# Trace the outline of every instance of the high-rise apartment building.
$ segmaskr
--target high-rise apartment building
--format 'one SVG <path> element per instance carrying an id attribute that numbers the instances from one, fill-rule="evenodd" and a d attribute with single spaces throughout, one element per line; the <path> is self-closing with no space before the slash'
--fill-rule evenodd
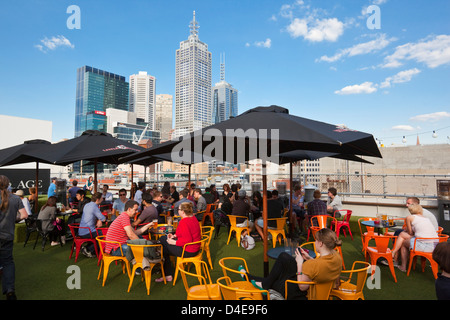
<path id="1" fill-rule="evenodd" d="M 155 89 L 156 85 L 156 81 L 155 77 L 147 74 L 147 72 L 140 71 L 138 74 L 131 75 L 130 78 L 129 106 L 130 112 L 135 112 L 138 118 L 144 119 L 145 122 L 149 124 L 150 130 L 155 130 L 155 114 L 156 96 Z"/>
<path id="2" fill-rule="evenodd" d="M 125 77 L 112 73 L 88 66 L 84 66 L 77 69 L 76 103 L 75 114 L 75 137 L 80 136 L 85 130 L 98 130 L 106 133 L 106 108 L 113 108 L 128 111 L 128 97 L 129 85 L 126 81 Z"/>
<path id="3" fill-rule="evenodd" d="M 227 120 L 231 117 L 236 117 L 238 114 L 238 92 L 232 85 L 225 81 L 225 56 L 221 56 L 220 73 L 220 82 L 215 84 L 212 94 L 213 102 L 212 119 L 214 123 L 218 123 Z"/>
<path id="4" fill-rule="evenodd" d="M 180 47 L 176 52 L 176 73 L 175 96 L 175 125 L 174 136 L 178 137 L 185 134 L 202 128 L 212 124 L 211 75 L 211 69 L 212 55 L 208 50 L 208 46 L 199 40 L 198 33 L 198 24 L 195 18 L 195 12 L 194 10 L 193 20 L 190 25 L 190 34 L 187 40 L 180 42 Z"/>
<path id="5" fill-rule="evenodd" d="M 156 97 L 156 123 L 155 130 L 160 131 L 161 133 L 161 140 L 170 140 L 170 132 L 172 129 L 173 100 L 173 96 L 168 94 L 157 94 Z"/>

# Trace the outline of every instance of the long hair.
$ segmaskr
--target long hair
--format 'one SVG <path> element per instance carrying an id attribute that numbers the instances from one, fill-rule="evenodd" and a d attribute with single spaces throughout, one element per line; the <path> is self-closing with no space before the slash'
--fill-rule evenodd
<path id="1" fill-rule="evenodd" d="M 10 181 L 9 180 L 6 176 L 2 175 L 0 175 L 0 190 L 1 198 L 0 211 L 3 211 L 7 209 L 9 205 L 9 193 L 8 189 Z"/>
<path id="2" fill-rule="evenodd" d="M 57 202 L 57 198 L 54 196 L 50 196 L 47 201 L 46 204 L 40 209 L 42 210 L 48 206 L 53 207 L 55 207 Z"/>

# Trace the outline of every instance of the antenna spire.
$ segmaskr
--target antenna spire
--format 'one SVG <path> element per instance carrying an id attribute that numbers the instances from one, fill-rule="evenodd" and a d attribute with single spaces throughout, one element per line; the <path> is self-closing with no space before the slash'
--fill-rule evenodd
<path id="1" fill-rule="evenodd" d="M 222 57 L 222 53 L 220 56 L 220 79 L 221 81 L 225 81 L 225 54 L 224 52 Z"/>
<path id="2" fill-rule="evenodd" d="M 198 37 L 198 31 L 199 27 L 198 23 L 195 18 L 195 11 L 193 11 L 193 19 L 190 24 L 190 32 L 191 36 Z"/>

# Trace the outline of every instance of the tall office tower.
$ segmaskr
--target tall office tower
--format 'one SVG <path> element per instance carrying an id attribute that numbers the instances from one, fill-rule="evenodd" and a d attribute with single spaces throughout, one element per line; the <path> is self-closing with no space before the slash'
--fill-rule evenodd
<path id="1" fill-rule="evenodd" d="M 170 132 L 172 129 L 173 100 L 173 96 L 168 94 L 157 94 L 156 97 L 156 118 L 155 116 L 156 121 L 156 125 L 155 130 L 160 131 L 161 133 L 161 140 L 170 140 Z"/>
<path id="2" fill-rule="evenodd" d="M 129 84 L 125 81 L 125 77 L 95 68 L 84 66 L 77 69 L 76 105 L 75 112 L 75 137 L 79 136 L 86 130 L 97 130 L 106 132 L 106 108 L 113 108 L 128 111 L 128 96 Z"/>
<path id="3" fill-rule="evenodd" d="M 225 81 L 225 55 L 221 55 L 220 59 L 221 73 L 220 82 L 215 84 L 212 95 L 213 99 L 213 109 L 212 118 L 214 123 L 218 123 L 227 120 L 231 117 L 237 116 L 238 112 L 238 91 L 232 87 L 232 85 Z"/>
<path id="4" fill-rule="evenodd" d="M 140 71 L 139 73 L 130 76 L 130 84 L 129 101 L 130 111 L 136 113 L 138 118 L 142 118 L 145 122 L 149 124 L 149 129 L 154 131 L 155 127 L 155 112 L 156 96 L 155 91 L 156 81 L 155 77 L 149 75 L 145 72 Z"/>
<path id="5" fill-rule="evenodd" d="M 208 49 L 207 45 L 199 40 L 198 33 L 199 26 L 195 18 L 195 12 L 194 10 L 193 20 L 190 25 L 190 34 L 187 40 L 180 42 L 180 47 L 176 52 L 176 64 L 175 105 L 175 124 L 174 137 L 178 137 L 190 132 L 197 130 L 212 124 L 211 77 L 211 66 L 212 56 Z"/>

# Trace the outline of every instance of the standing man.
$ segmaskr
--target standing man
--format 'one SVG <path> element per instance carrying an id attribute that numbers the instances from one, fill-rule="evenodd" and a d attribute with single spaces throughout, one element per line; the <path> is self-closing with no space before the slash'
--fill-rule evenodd
<path id="1" fill-rule="evenodd" d="M 26 219 L 28 215 L 21 200 L 18 196 L 11 194 L 8 190 L 9 184 L 9 180 L 6 176 L 0 175 L 0 266 L 3 272 L 2 279 L 2 291 L 6 296 L 6 300 L 17 300 L 15 293 L 15 266 L 13 258 L 13 248 L 16 218 L 19 211 L 20 215 L 19 220 Z"/>
<path id="2" fill-rule="evenodd" d="M 143 182 L 138 182 L 138 189 L 135 194 L 134 199 L 134 201 L 137 201 L 139 205 L 140 206 L 142 202 L 142 196 L 145 190 L 145 183 Z"/>
<path id="3" fill-rule="evenodd" d="M 48 194 L 48 197 L 52 196 L 56 196 L 56 185 L 55 183 L 57 178 L 56 177 L 52 177 L 54 178 L 51 178 L 51 183 L 48 189 L 47 196 Z"/>

